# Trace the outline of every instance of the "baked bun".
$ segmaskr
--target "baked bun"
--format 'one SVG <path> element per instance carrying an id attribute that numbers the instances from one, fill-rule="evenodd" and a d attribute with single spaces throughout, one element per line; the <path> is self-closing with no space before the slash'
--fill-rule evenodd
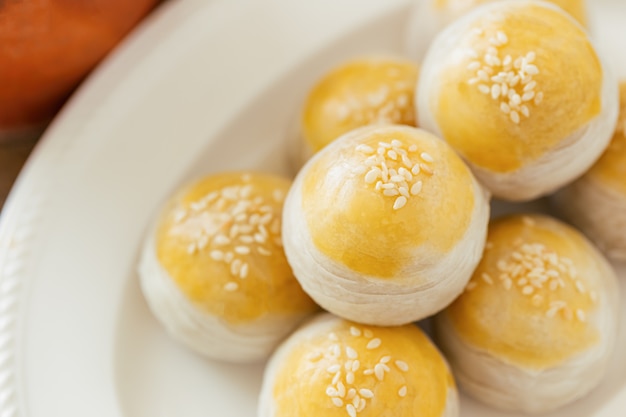
<path id="1" fill-rule="evenodd" d="M 553 199 L 558 210 L 571 222 L 582 230 L 608 256 L 617 260 L 626 261 L 626 81 L 620 84 L 620 115 L 618 124 L 611 143 L 603 155 L 586 174 L 557 193 Z"/>
<path id="2" fill-rule="evenodd" d="M 540 215 L 515 215 L 493 221 L 490 226 L 484 256 L 463 294 L 436 317 L 436 332 L 440 347 L 445 352 L 460 386 L 467 392 L 478 399 L 499 408 L 534 413 L 546 412 L 566 404 L 586 394 L 598 384 L 606 370 L 608 360 L 614 347 L 618 323 L 618 289 L 617 278 L 607 261 L 579 232 L 552 218 Z"/>
<path id="3" fill-rule="evenodd" d="M 443 357 L 421 330 L 413 325 L 389 328 L 366 327 L 325 313 L 308 322 L 282 344 L 272 357 L 266 368 L 260 396 L 258 417 L 376 417 L 383 416 L 406 417 L 454 417 L 459 415 L 458 397 L 453 378 Z"/>
<path id="4" fill-rule="evenodd" d="M 370 57 L 350 60 L 334 68 L 323 76 L 312 88 L 306 98 L 298 122 L 297 133 L 293 135 L 297 142 L 295 146 L 296 152 L 294 164 L 299 168 L 315 153 L 343 134 L 358 127 L 374 124 L 402 124 L 416 126 L 416 115 L 414 105 L 414 93 L 418 75 L 418 67 L 410 61 L 398 58 Z"/>
<path id="5" fill-rule="evenodd" d="M 141 287 L 151 310 L 172 337 L 198 352 L 211 358 L 237 362 L 249 362 L 266 358 L 275 346 L 307 316 L 317 310 L 316 305 L 302 290 L 295 279 L 284 255 L 280 236 L 283 200 L 291 181 L 275 176 L 244 172 L 219 174 L 208 176 L 184 188 L 165 206 L 156 224 L 147 236 L 139 268 Z"/>
<path id="6" fill-rule="evenodd" d="M 496 0 L 415 0 L 409 20 L 406 43 L 407 53 L 411 58 L 421 62 L 433 40 L 439 32 L 451 23 L 476 7 Z M 585 0 L 547 0 L 567 12 L 581 24 L 586 27 L 588 20 Z"/>
<path id="7" fill-rule="evenodd" d="M 463 162 L 447 144 L 426 131 L 406 126 L 388 125 L 359 128 L 341 137 L 314 156 L 299 173 L 286 199 L 283 217 L 283 239 L 288 260 L 303 288 L 322 307 L 342 317 L 362 323 L 378 325 L 400 325 L 431 315 L 445 307 L 462 291 L 482 253 L 489 214 L 488 196 Z"/>
<path id="8" fill-rule="evenodd" d="M 466 161 L 477 177 L 496 197 L 516 201 L 529 200 L 549 193 L 571 181 L 586 171 L 607 147 L 614 130 L 619 107 L 617 83 L 595 50 L 585 31 L 574 19 L 553 4 L 528 0 L 508 0 L 483 5 L 453 23 L 437 36 L 424 61 L 417 91 L 417 104 L 420 126 L 444 138 Z"/>

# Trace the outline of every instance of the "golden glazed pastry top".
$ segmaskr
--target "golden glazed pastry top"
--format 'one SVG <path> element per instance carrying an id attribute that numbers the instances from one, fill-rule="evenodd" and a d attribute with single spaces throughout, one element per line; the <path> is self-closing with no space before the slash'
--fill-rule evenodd
<path id="1" fill-rule="evenodd" d="M 362 128 L 346 135 L 319 154 L 303 169 L 302 209 L 313 243 L 323 254 L 357 272 L 380 278 L 390 278 L 414 264 L 417 252 L 422 256 L 446 254 L 464 235 L 471 221 L 475 202 L 473 176 L 464 163 L 445 142 L 423 130 L 400 126 Z"/>
<path id="2" fill-rule="evenodd" d="M 621 194 L 626 196 L 626 82 L 620 83 L 620 113 L 615 133 L 609 146 L 602 156 L 590 170 L 587 175 L 602 182 Z"/>
<path id="3" fill-rule="evenodd" d="M 293 275 L 285 257 L 280 238 L 283 200 L 290 186 L 289 180 L 274 176 L 246 172 L 219 174 L 206 177 L 185 189 L 174 198 L 162 215 L 156 233 L 156 250 L 158 260 L 184 295 L 199 308 L 234 324 L 251 321 L 269 313 L 285 314 L 315 311 L 315 304 L 302 290 Z"/>
<path id="4" fill-rule="evenodd" d="M 343 134 L 358 127 L 378 123 L 416 125 L 416 119 L 414 103 L 414 92 L 418 74 L 418 67 L 411 62 L 398 59 L 371 58 L 350 61 L 332 70 L 314 86 L 307 98 L 302 115 L 302 124 L 303 136 L 315 153 Z"/>
<path id="5" fill-rule="evenodd" d="M 567 12 L 580 23 L 585 26 L 587 25 L 587 14 L 584 0 L 545 0 L 560 7 Z M 449 8 L 463 12 L 469 10 L 473 7 L 486 3 L 494 1 L 495 0 L 433 0 L 435 7 L 441 9 Z"/>
<path id="6" fill-rule="evenodd" d="M 589 243 L 574 229 L 546 216 L 516 215 L 493 221 L 489 228 L 487 244 L 483 258 L 463 293 L 444 313 L 461 339 L 471 345 L 507 362 L 530 369 L 542 369 L 557 365 L 599 342 L 598 331 L 590 321 L 598 307 L 599 286 L 602 279 L 597 276 L 605 271 Z"/>
<path id="7" fill-rule="evenodd" d="M 343 417 L 392 415 L 398 417 L 407 416 L 440 417 L 445 409 L 449 389 L 455 389 L 454 381 L 441 355 L 424 334 L 414 325 L 388 328 L 368 327 L 342 320 L 338 320 L 336 325 L 327 332 L 307 336 L 287 356 L 278 369 L 273 394 L 276 406 L 275 417 L 306 416 Z"/>
<path id="8" fill-rule="evenodd" d="M 450 54 L 439 66 L 438 85 L 430 96 L 435 119 L 445 139 L 465 158 L 473 164 L 484 169 L 501 173 L 511 172 L 539 158 L 562 143 L 564 139 L 586 125 L 601 112 L 601 93 L 603 82 L 603 70 L 598 57 L 584 30 L 562 11 L 536 4 L 506 2 L 493 4 L 483 14 L 476 16 L 464 31 L 455 35 Z"/>

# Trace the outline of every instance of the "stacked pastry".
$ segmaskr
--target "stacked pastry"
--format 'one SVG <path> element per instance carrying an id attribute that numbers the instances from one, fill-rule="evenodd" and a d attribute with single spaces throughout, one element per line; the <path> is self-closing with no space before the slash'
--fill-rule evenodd
<path id="1" fill-rule="evenodd" d="M 622 261 L 626 261 L 626 82 L 620 85 L 621 100 L 619 121 L 610 145 L 602 156 L 587 173 L 557 193 L 554 198 L 557 208 L 570 221 L 578 227 L 594 241 L 609 257 Z"/>
<path id="2" fill-rule="evenodd" d="M 611 139 L 618 112 L 618 93 L 617 82 L 595 49 L 585 30 L 570 16 L 557 7 L 548 3 L 528 0 L 490 2 L 455 21 L 440 33 L 432 44 L 424 61 L 417 91 L 417 104 L 420 126 L 437 134 L 444 139 L 465 159 L 481 182 L 497 197 L 515 201 L 532 199 L 552 192 L 584 173 L 602 153 Z"/>
<path id="3" fill-rule="evenodd" d="M 369 416 L 392 415 L 398 417 L 458 417 L 458 402 L 455 384 L 446 362 L 437 349 L 417 326 L 410 325 L 387 328 L 367 326 L 347 321 L 326 313 L 318 316 L 304 325 L 287 340 L 276 352 L 267 366 L 260 398 L 258 417 L 329 416 Z"/>
<path id="4" fill-rule="evenodd" d="M 250 362 L 266 358 L 276 345 L 304 318 L 317 310 L 317 306 L 301 289 L 294 277 L 284 255 L 281 239 L 283 201 L 291 182 L 279 177 L 247 172 L 234 172 L 207 176 L 181 189 L 162 210 L 153 228 L 146 239 L 139 269 L 142 289 L 152 311 L 173 337 L 192 349 L 210 358 L 238 362 Z"/>
<path id="5" fill-rule="evenodd" d="M 309 158 L 341 135 L 359 127 L 376 124 L 398 124 L 416 126 L 416 114 L 414 106 L 414 92 L 418 74 L 418 66 L 410 61 L 398 58 L 367 57 L 347 61 L 333 68 L 321 77 L 310 90 L 302 106 L 301 112 L 292 140 L 293 165 L 299 169 Z"/>
<path id="6" fill-rule="evenodd" d="M 286 255 L 302 287 L 316 302 L 329 311 L 351 320 L 378 325 L 401 325 L 432 315 L 447 305 L 462 291 L 481 255 L 489 215 L 488 196 L 467 167 L 445 142 L 423 130 L 405 126 L 390 125 L 364 127 L 345 134 L 315 155 L 298 174 L 285 202 L 283 232 Z"/>
<path id="7" fill-rule="evenodd" d="M 550 411 L 581 397 L 597 385 L 604 374 L 615 343 L 618 321 L 618 283 L 612 268 L 599 252 L 580 233 L 558 221 L 546 216 L 517 215 L 496 220 L 490 225 L 485 254 L 462 295 L 436 318 L 437 337 L 462 387 L 476 398 L 500 408 L 535 413 Z"/>

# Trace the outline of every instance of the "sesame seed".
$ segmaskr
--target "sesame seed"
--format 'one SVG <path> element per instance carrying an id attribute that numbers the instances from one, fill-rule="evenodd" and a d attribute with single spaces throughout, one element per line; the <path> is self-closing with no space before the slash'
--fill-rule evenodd
<path id="1" fill-rule="evenodd" d="M 424 173 L 428 175 L 432 175 L 433 174 L 433 170 L 426 165 L 422 163 L 420 163 L 420 168 Z"/>
<path id="2" fill-rule="evenodd" d="M 521 113 L 527 118 L 531 117 L 530 116 L 530 112 L 529 108 L 525 105 L 522 105 L 520 108 Z"/>
<path id="3" fill-rule="evenodd" d="M 525 295 L 529 295 L 533 293 L 534 291 L 534 287 L 529 285 L 530 286 L 526 286 L 522 289 L 522 293 Z"/>
<path id="4" fill-rule="evenodd" d="M 374 368 L 374 372 L 375 376 L 379 381 L 383 381 L 384 377 L 384 369 L 381 364 L 377 364 Z"/>
<path id="5" fill-rule="evenodd" d="M 333 374 L 339 372 L 341 368 L 340 365 L 336 364 L 335 364 L 333 365 L 332 365 L 327 368 L 327 372 Z"/>
<path id="6" fill-rule="evenodd" d="M 361 397 L 366 398 L 372 398 L 374 397 L 374 393 L 369 389 L 363 388 L 364 389 L 359 389 L 359 393 Z"/>
<path id="7" fill-rule="evenodd" d="M 585 312 L 581 309 L 576 309 L 576 315 L 577 319 L 581 322 L 586 322 L 586 316 Z"/>
<path id="8" fill-rule="evenodd" d="M 218 261 L 220 261 L 224 259 L 224 254 L 222 251 L 218 250 L 213 250 L 210 252 L 210 256 L 213 260 Z"/>
<path id="9" fill-rule="evenodd" d="M 491 95 L 493 99 L 496 99 L 500 97 L 501 92 L 501 88 L 500 84 L 493 84 L 491 88 Z"/>
<path id="10" fill-rule="evenodd" d="M 258 253 L 264 256 L 271 256 L 272 252 L 269 250 L 263 247 L 259 246 L 257 249 Z"/>
<path id="11" fill-rule="evenodd" d="M 395 364 L 399 370 L 403 372 L 407 372 L 409 369 L 409 367 L 407 363 L 403 361 L 399 360 L 397 360 L 396 359 Z"/>
<path id="12" fill-rule="evenodd" d="M 366 166 L 362 165 L 360 165 L 356 167 L 353 172 L 357 175 L 360 175 L 366 172 L 367 170 Z"/>
<path id="13" fill-rule="evenodd" d="M 539 72 L 538 68 L 534 65 L 530 64 L 525 66 L 525 71 L 530 75 L 535 75 L 539 73 Z"/>
<path id="14" fill-rule="evenodd" d="M 234 249 L 235 253 L 242 255 L 245 255 L 250 253 L 250 248 L 246 246 L 236 246 Z"/>
<path id="15" fill-rule="evenodd" d="M 466 285 L 465 290 L 469 292 L 473 290 L 477 287 L 477 283 L 473 281 L 471 281 Z"/>
<path id="16" fill-rule="evenodd" d="M 533 92 L 533 91 L 537 84 L 536 81 L 531 81 L 525 85 L 523 91 L 528 93 L 529 92 Z"/>
<path id="17" fill-rule="evenodd" d="M 346 355 L 351 359 L 356 359 L 358 356 L 356 350 L 351 347 L 347 346 L 349 347 L 346 347 Z"/>
<path id="18" fill-rule="evenodd" d="M 399 389 L 398 394 L 401 397 L 405 397 L 407 393 L 407 387 L 405 386 L 403 386 Z"/>
<path id="19" fill-rule="evenodd" d="M 434 158 L 428 153 L 426 152 L 422 152 L 420 155 L 421 159 L 425 161 L 426 162 L 430 163 L 434 162 Z"/>
<path id="20" fill-rule="evenodd" d="M 346 407 L 347 412 L 349 416 L 350 417 L 356 417 L 357 414 L 356 409 L 353 404 L 348 404 Z"/>
<path id="21" fill-rule="evenodd" d="M 238 275 L 239 273 L 242 262 L 240 259 L 234 259 L 231 264 L 231 266 L 230 271 L 232 275 Z"/>
<path id="22" fill-rule="evenodd" d="M 373 183 L 379 178 L 381 174 L 381 170 L 379 168 L 375 167 L 376 168 L 372 168 L 366 175 L 365 178 L 365 182 L 369 184 Z"/>
<path id="23" fill-rule="evenodd" d="M 493 285 L 493 280 L 490 275 L 486 274 L 488 273 L 483 273 L 481 276 L 481 277 L 485 283 L 490 284 L 488 285 Z"/>
<path id="24" fill-rule="evenodd" d="M 344 404 L 342 399 L 337 397 L 333 397 L 331 400 L 336 407 L 343 407 Z"/>
<path id="25" fill-rule="evenodd" d="M 220 246 L 227 245 L 231 243 L 231 241 L 229 238 L 222 234 L 218 234 L 220 235 L 216 235 L 213 241 L 215 244 Z"/>
<path id="26" fill-rule="evenodd" d="M 407 202 L 407 199 L 404 195 L 400 196 L 395 200 L 393 207 L 394 210 L 398 210 L 405 206 Z"/>
<path id="27" fill-rule="evenodd" d="M 228 282 L 228 283 L 224 285 L 224 290 L 229 291 L 227 292 L 232 292 L 237 290 L 239 286 L 236 282 Z"/>
<path id="28" fill-rule="evenodd" d="M 366 348 L 371 350 L 374 349 L 378 348 L 381 344 L 381 339 L 377 338 L 373 338 L 375 339 L 370 340 L 367 345 Z"/>
<path id="29" fill-rule="evenodd" d="M 373 337 L 373 332 L 369 329 L 364 329 L 363 333 L 366 338 L 368 338 L 368 339 Z"/>
<path id="30" fill-rule="evenodd" d="M 519 113 L 518 115 L 517 111 L 512 110 L 509 115 L 512 122 L 516 124 L 519 124 L 520 120 Z"/>
<path id="31" fill-rule="evenodd" d="M 355 379 L 355 376 L 353 372 L 351 371 L 349 371 L 346 375 L 346 382 L 349 384 L 353 384 Z"/>
<path id="32" fill-rule="evenodd" d="M 483 84 L 480 84 L 478 87 L 479 91 L 484 94 L 489 94 L 491 90 L 490 89 L 487 85 Z"/>
<path id="33" fill-rule="evenodd" d="M 360 367 L 360 362 L 357 358 L 357 360 L 354 360 L 353 362 L 350 370 L 353 372 L 357 372 Z"/>
<path id="34" fill-rule="evenodd" d="M 383 195 L 386 196 L 395 196 L 399 195 L 399 191 L 397 189 L 393 189 L 389 188 L 383 190 Z M 397 202 L 395 202 L 393 207 L 395 211 L 396 210 L 402 207 L 396 207 Z"/>
<path id="35" fill-rule="evenodd" d="M 243 279 L 247 278 L 249 269 L 249 267 L 247 263 L 243 263 L 243 264 L 239 272 L 239 276 L 242 280 Z"/>
<path id="36" fill-rule="evenodd" d="M 342 375 L 340 371 L 338 371 L 334 376 L 332 382 L 333 385 L 339 384 L 338 383 Z M 339 393 L 337 390 L 337 395 L 339 395 Z"/>
<path id="37" fill-rule="evenodd" d="M 361 336 L 361 330 L 354 326 L 351 326 L 350 328 L 350 332 L 352 336 L 358 337 Z"/>
<path id="38" fill-rule="evenodd" d="M 352 388 L 351 388 L 347 391 L 346 398 L 349 400 L 351 400 L 355 397 L 356 393 L 356 389 Z"/>
<path id="39" fill-rule="evenodd" d="M 371 375 L 375 372 L 374 371 L 373 369 L 368 369 L 364 370 L 363 374 L 366 375 Z"/>
<path id="40" fill-rule="evenodd" d="M 182 209 L 179 209 L 175 211 L 173 215 L 173 219 L 175 223 L 179 223 L 183 221 L 187 215 L 187 214 L 186 210 Z"/>
<path id="41" fill-rule="evenodd" d="M 329 385 L 326 389 L 326 395 L 330 397 L 334 397 L 338 396 L 338 392 L 334 387 L 330 386 Z"/>
<path id="42" fill-rule="evenodd" d="M 391 360 L 391 356 L 386 355 L 388 356 L 383 356 L 379 361 L 379 363 L 385 364 L 389 362 Z"/>
<path id="43" fill-rule="evenodd" d="M 337 389 L 338 391 L 339 397 L 345 397 L 346 393 L 345 385 L 340 381 L 335 385 L 337 385 Z"/>

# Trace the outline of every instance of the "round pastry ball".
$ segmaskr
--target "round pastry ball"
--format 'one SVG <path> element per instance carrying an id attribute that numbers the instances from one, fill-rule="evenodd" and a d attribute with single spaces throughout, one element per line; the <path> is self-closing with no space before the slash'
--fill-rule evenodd
<path id="1" fill-rule="evenodd" d="M 488 196 L 464 163 L 446 143 L 426 131 L 410 127 L 388 125 L 359 128 L 341 137 L 314 156 L 299 173 L 286 199 L 283 217 L 283 239 L 288 260 L 303 288 L 322 307 L 342 317 L 362 323 L 380 325 L 401 325 L 431 315 L 445 307 L 462 291 L 480 257 L 484 243 L 489 213 Z"/>
<path id="2" fill-rule="evenodd" d="M 417 0 L 412 10 L 408 26 L 406 45 L 408 55 L 421 62 L 436 35 L 449 24 L 459 18 L 479 5 L 499 0 Z M 565 10 L 582 25 L 587 26 L 588 17 L 584 0 L 546 0 Z"/>
<path id="3" fill-rule="evenodd" d="M 300 167 L 315 153 L 343 134 L 358 127 L 373 124 L 402 124 L 416 126 L 416 115 L 414 105 L 414 93 L 418 75 L 418 67 L 410 61 L 398 58 L 369 57 L 347 61 L 329 71 L 315 84 L 306 97 L 298 122 L 298 133 L 294 135 L 297 141 L 296 146 L 295 165 Z"/>
<path id="4" fill-rule="evenodd" d="M 303 291 L 294 277 L 285 257 L 281 241 L 281 217 L 284 198 L 290 186 L 290 181 L 276 176 L 245 172 L 236 172 L 207 176 L 181 190 L 168 202 L 146 240 L 139 268 L 141 287 L 151 310 L 172 337 L 196 351 L 213 359 L 237 362 L 249 362 L 266 358 L 275 346 L 307 316 L 319 309 Z"/>
<path id="5" fill-rule="evenodd" d="M 375 417 L 382 416 L 407 417 L 454 417 L 459 415 L 458 397 L 454 381 L 444 358 L 420 329 L 413 325 L 389 328 L 367 327 L 341 319 L 326 313 L 318 316 L 304 325 L 280 346 L 267 365 L 261 390 L 258 417 Z"/>
<path id="6" fill-rule="evenodd" d="M 613 132 L 618 112 L 618 84 L 597 53 L 583 28 L 562 10 L 548 3 L 526 0 L 515 0 L 485 4 L 451 24 L 436 38 L 425 59 L 417 91 L 417 103 L 420 125 L 444 138 L 468 163 L 478 178 L 496 197 L 517 201 L 528 200 L 550 193 L 584 173 L 607 147 Z"/>
<path id="7" fill-rule="evenodd" d="M 553 199 L 558 209 L 565 217 L 589 236 L 606 255 L 617 260 L 626 261 L 626 82 L 622 82 L 620 86 L 620 114 L 619 121 L 610 145 L 602 156 L 586 174 L 557 193 Z"/>
<path id="8" fill-rule="evenodd" d="M 598 384 L 606 370 L 608 360 L 614 347 L 618 324 L 618 289 L 617 278 L 607 261 L 578 231 L 550 217 L 538 215 L 515 215 L 494 220 L 490 226 L 484 256 L 462 295 L 436 317 L 436 332 L 440 346 L 445 353 L 462 388 L 477 399 L 499 408 L 534 413 L 546 412 L 566 404 L 586 394 Z"/>

